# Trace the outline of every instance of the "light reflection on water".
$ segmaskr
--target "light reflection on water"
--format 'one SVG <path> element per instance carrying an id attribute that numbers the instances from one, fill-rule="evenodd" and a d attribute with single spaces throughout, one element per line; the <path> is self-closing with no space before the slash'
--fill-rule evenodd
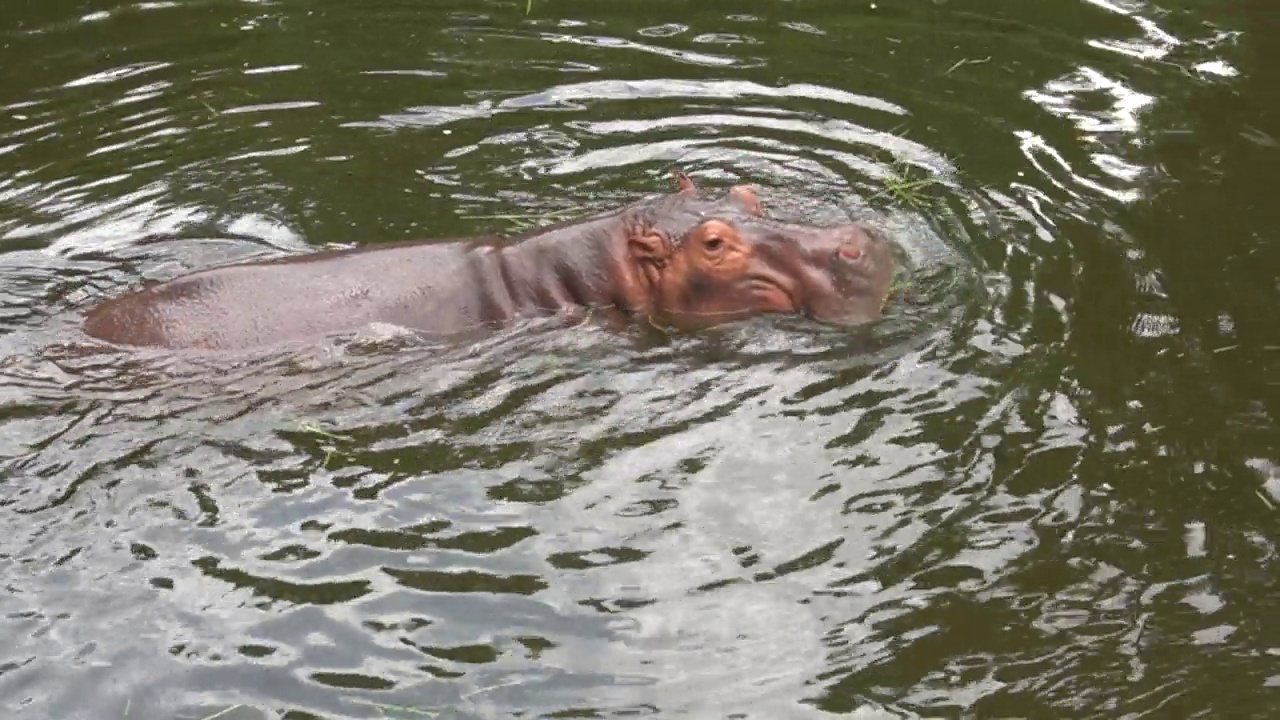
<path id="1" fill-rule="evenodd" d="M 1206 523 L 1161 516 L 1132 499 L 1143 469 L 1181 451 L 1156 434 L 1146 395 L 1108 406 L 1071 365 L 1083 333 L 1081 279 L 1101 266 L 1095 245 L 1112 242 L 1135 301 L 1116 322 L 1139 340 L 1176 348 L 1180 326 L 1157 264 L 1111 214 L 1148 198 L 1150 116 L 1164 94 L 1123 72 L 1133 63 L 1172 62 L 1165 85 L 1187 68 L 1233 75 L 1211 41 L 1163 32 L 1145 3 L 1093 3 L 1134 33 L 1081 39 L 1031 86 L 1010 83 L 1005 59 L 988 46 L 927 58 L 958 83 L 990 82 L 990 97 L 931 99 L 899 64 L 926 35 L 914 18 L 880 12 L 866 33 L 816 11 L 811 22 L 741 14 L 680 23 L 528 19 L 482 5 L 427 30 L 422 16 L 378 4 L 359 12 L 378 32 L 356 31 L 349 8 L 214 2 L 133 4 L 72 20 L 41 19 L 20 41 L 33 58 L 65 45 L 125 48 L 126 58 L 67 56 L 29 71 L 0 116 L 0 516 L 5 589 L 0 641 L 0 705 L 31 717 L 206 716 L 236 702 L 302 717 L 377 717 L 394 706 L 536 716 L 576 708 L 675 716 L 795 717 L 876 708 L 1015 708 L 1013 714 L 1155 709 L 1196 667 L 1150 654 L 1150 642 L 1244 655 L 1249 615 L 1221 587 L 1234 567 L 1269 568 L 1275 537 L 1244 529 L 1225 573 Z M 885 322 L 856 334 L 772 318 L 693 335 L 591 323 L 568 330 L 531 322 L 469 343 L 426 344 L 373 328 L 361 338 L 235 360 L 91 351 L 76 333 L 77 310 L 144 278 L 335 243 L 511 230 L 497 215 L 599 209 L 664 189 L 666 165 L 679 162 L 704 184 L 759 183 L 770 211 L 791 218 L 872 218 L 901 239 L 911 271 Z M 862 74 L 833 70 L 829 43 L 901 48 Z M 926 179 L 936 203 L 916 206 L 881 192 L 903 174 Z M 929 126 L 950 124 L 981 139 L 948 146 Z M 986 153 L 1008 159 L 979 180 L 971 169 Z M 1275 459 L 1256 457 L 1251 468 L 1274 476 Z M 872 79 L 899 76 L 900 93 Z"/>

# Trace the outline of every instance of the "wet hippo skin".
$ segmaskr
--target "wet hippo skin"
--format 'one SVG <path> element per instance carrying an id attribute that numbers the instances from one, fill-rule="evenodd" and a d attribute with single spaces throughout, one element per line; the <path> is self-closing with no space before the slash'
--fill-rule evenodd
<path id="1" fill-rule="evenodd" d="M 685 174 L 677 172 L 678 192 L 648 198 L 618 210 L 537 230 L 505 241 L 495 238 L 400 243 L 334 251 L 207 269 L 138 289 L 95 306 L 87 312 L 83 328 L 94 338 L 120 345 L 204 349 L 244 349 L 356 330 L 381 322 L 432 335 L 447 335 L 518 318 L 592 307 L 609 307 L 681 328 L 713 325 L 767 313 L 802 314 L 825 323 L 856 324 L 879 317 L 893 274 L 893 257 L 886 242 L 861 224 L 815 227 L 777 222 L 765 217 L 754 190 L 739 184 L 718 197 L 706 197 Z"/>

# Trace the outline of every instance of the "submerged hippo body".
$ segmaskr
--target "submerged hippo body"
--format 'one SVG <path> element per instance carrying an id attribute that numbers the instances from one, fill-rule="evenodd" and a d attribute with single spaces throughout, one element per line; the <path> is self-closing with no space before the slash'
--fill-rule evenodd
<path id="1" fill-rule="evenodd" d="M 680 192 L 651 198 L 613 212 L 537 230 L 505 242 L 495 239 L 414 242 L 334 251 L 208 269 L 140 289 L 97 305 L 85 317 L 88 335 L 121 345 L 208 349 L 242 349 L 356 330 L 383 322 L 431 335 L 449 335 L 485 324 L 588 307 L 611 307 L 677 326 L 711 325 L 766 313 L 801 313 L 825 323 L 859 323 L 878 318 L 894 271 L 890 248 L 861 225 L 820 228 L 778 223 L 764 217 L 754 191 L 739 185 L 720 198 L 705 198 L 685 175 L 679 174 Z"/>

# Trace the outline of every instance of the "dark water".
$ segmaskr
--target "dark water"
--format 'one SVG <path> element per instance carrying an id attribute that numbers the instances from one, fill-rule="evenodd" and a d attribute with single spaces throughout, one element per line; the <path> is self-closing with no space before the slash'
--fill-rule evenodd
<path id="1" fill-rule="evenodd" d="M 0 709 L 22 718 L 243 718 L 508 717 L 1271 717 L 1280 695 L 1280 445 L 1279 200 L 1280 27 L 1271 0 L 1209 3 L 1140 0 L 614 3 L 281 0 L 45 1 L 7 4 L 0 33 Z M 523 216 L 589 212 L 667 189 L 673 162 L 710 187 L 754 181 L 773 212 L 802 217 L 871 217 L 895 231 L 914 270 L 883 323 L 854 334 L 778 319 L 676 337 L 641 328 L 522 326 L 466 346 L 429 346 L 383 333 L 232 364 L 153 354 L 85 354 L 76 341 L 80 309 L 135 282 L 241 258 L 301 252 L 322 246 L 513 230 Z"/>

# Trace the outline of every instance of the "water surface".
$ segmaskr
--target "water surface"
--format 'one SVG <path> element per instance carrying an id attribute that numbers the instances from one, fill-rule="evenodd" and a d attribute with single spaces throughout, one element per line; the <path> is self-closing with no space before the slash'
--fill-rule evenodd
<path id="1" fill-rule="evenodd" d="M 669 3 L 231 1 L 45 3 L 19 3 L 0 22 L 0 708 L 22 718 L 221 718 L 536 717 L 1269 717 L 1280 681 L 1276 548 L 1280 479 L 1276 164 L 1280 33 L 1264 0 L 1217 4 L 1142 1 Z M 87 305 L 141 282 L 225 262 L 342 245 L 515 231 L 535 216 L 591 212 L 669 189 L 673 163 L 710 188 L 755 182 L 773 214 L 824 221 L 869 218 L 898 237 L 912 270 L 884 321 L 852 333 L 776 317 L 691 335 L 640 327 L 520 325 L 471 343 L 431 344 L 375 333 L 235 361 L 86 350 L 77 323 Z"/>

